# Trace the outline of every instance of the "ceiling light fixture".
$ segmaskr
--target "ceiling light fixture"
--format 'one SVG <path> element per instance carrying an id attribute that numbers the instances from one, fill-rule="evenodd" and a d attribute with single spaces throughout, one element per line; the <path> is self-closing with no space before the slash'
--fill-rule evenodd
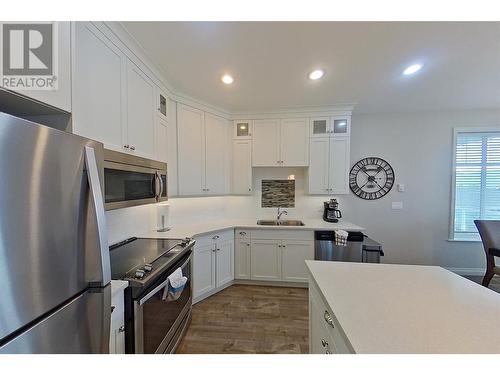
<path id="1" fill-rule="evenodd" d="M 234 78 L 230 75 L 228 74 L 226 74 L 222 76 L 221 79 L 222 82 L 227 85 L 232 84 L 234 82 Z"/>
<path id="2" fill-rule="evenodd" d="M 324 76 L 325 72 L 323 70 L 319 69 L 317 70 L 315 70 L 309 73 L 308 77 L 312 80 L 316 80 L 322 78 Z"/>
<path id="3" fill-rule="evenodd" d="M 409 66 L 403 71 L 404 76 L 405 75 L 411 75 L 417 72 L 421 69 L 423 65 L 421 64 L 413 64 Z"/>

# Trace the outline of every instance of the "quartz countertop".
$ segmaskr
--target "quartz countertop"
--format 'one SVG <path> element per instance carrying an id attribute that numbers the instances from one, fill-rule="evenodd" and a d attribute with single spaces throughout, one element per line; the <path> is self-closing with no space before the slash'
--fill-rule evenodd
<path id="1" fill-rule="evenodd" d="M 191 237 L 199 235 L 207 234 L 221 230 L 239 228 L 269 230 L 267 229 L 280 230 L 306 230 L 310 231 L 323 230 L 338 230 L 342 229 L 348 231 L 363 231 L 364 228 L 346 221 L 341 220 L 337 223 L 330 223 L 326 222 L 321 219 L 298 219 L 304 222 L 305 226 L 279 226 L 257 225 L 257 218 L 253 219 L 236 219 L 197 221 L 188 224 L 174 225 L 168 232 L 161 232 L 153 231 L 137 236 L 143 238 L 178 238 Z"/>
<path id="2" fill-rule="evenodd" d="M 312 261 L 306 261 L 310 275 L 337 319 L 346 336 L 356 353 L 500 353 L 500 294 L 493 291 L 438 266 L 425 266 Z"/>

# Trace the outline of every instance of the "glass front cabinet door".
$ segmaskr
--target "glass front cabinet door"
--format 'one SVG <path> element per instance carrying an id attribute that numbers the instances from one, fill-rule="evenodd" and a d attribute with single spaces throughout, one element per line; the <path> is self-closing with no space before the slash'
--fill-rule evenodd
<path id="1" fill-rule="evenodd" d="M 314 138 L 317 137 L 322 137 L 329 136 L 330 134 L 330 118 L 328 117 L 318 117 L 316 118 L 311 118 L 310 121 L 310 136 Z"/>
<path id="2" fill-rule="evenodd" d="M 233 138 L 236 139 L 251 139 L 252 137 L 252 124 L 251 120 L 235 120 L 234 123 L 234 129 Z"/>
<path id="3" fill-rule="evenodd" d="M 316 117 L 310 119 L 310 138 L 337 136 L 350 136 L 350 116 L 333 116 L 331 117 Z"/>
<path id="4" fill-rule="evenodd" d="M 157 114 L 165 120 L 168 121 L 168 99 L 166 95 L 158 89 L 157 94 Z"/>
<path id="5" fill-rule="evenodd" d="M 350 136 L 350 116 L 333 116 L 331 119 L 331 134 L 333 134 L 333 136 Z"/>

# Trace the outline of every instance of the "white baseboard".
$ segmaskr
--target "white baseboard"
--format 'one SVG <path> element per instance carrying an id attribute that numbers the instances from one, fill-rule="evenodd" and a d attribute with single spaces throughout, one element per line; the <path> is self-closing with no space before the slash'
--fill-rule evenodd
<path id="1" fill-rule="evenodd" d="M 485 272 L 485 269 L 481 268 L 461 268 L 445 267 L 450 271 L 456 273 L 462 276 L 468 276 L 466 275 L 473 276 L 484 276 Z"/>

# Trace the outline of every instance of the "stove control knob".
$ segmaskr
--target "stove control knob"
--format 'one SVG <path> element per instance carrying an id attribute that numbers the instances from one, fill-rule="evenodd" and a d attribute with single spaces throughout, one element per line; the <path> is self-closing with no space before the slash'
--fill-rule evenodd
<path id="1" fill-rule="evenodd" d="M 181 245 L 183 247 L 187 246 L 191 241 L 191 238 L 187 237 L 186 238 L 182 240 Z"/>
<path id="2" fill-rule="evenodd" d="M 152 271 L 153 267 L 151 264 L 148 263 L 144 265 L 143 268 L 146 273 L 148 273 Z"/>
<path id="3" fill-rule="evenodd" d="M 135 278 L 138 279 L 143 279 L 145 275 L 145 271 L 143 269 L 139 269 L 137 270 L 136 270 L 135 274 Z"/>

